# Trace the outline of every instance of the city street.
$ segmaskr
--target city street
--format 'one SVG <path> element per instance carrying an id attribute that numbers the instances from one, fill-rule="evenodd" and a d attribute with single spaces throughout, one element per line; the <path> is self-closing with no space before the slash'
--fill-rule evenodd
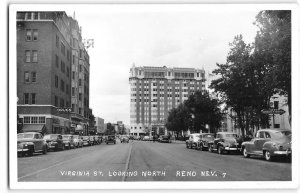
<path id="1" fill-rule="evenodd" d="M 121 143 L 117 141 L 116 145 L 112 144 L 107 145 L 104 143 L 94 146 L 55 152 L 49 152 L 45 155 L 37 154 L 31 157 L 18 157 L 18 180 L 21 181 L 229 181 L 241 181 L 245 180 L 250 181 L 280 181 L 291 180 L 291 163 L 281 159 L 269 163 L 261 158 L 251 158 L 247 159 L 237 154 L 232 154 L 218 155 L 217 153 L 203 152 L 192 149 L 186 149 L 184 142 L 162 143 L 147 141 L 133 141 L 129 143 Z"/>

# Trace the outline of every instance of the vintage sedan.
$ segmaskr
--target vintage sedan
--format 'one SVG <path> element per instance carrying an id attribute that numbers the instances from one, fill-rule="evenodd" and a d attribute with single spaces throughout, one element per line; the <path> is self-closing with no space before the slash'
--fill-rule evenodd
<path id="1" fill-rule="evenodd" d="M 236 133 L 228 132 L 219 132 L 216 134 L 216 138 L 213 140 L 214 141 L 209 143 L 209 151 L 212 152 L 217 151 L 218 154 L 222 154 L 225 152 L 229 153 L 232 152 L 240 152 L 241 146 L 241 142 L 239 137 Z"/>
<path id="2" fill-rule="evenodd" d="M 191 133 L 186 141 L 186 148 L 197 148 L 197 144 L 200 138 L 200 133 L 193 133 L 192 135 Z"/>
<path id="3" fill-rule="evenodd" d="M 269 129 L 261 129 L 263 130 L 258 130 L 255 136 L 251 141 L 243 142 L 242 144 L 242 148 L 243 156 L 247 158 L 253 155 L 263 156 L 267 161 L 271 161 L 274 157 L 279 156 L 284 156 L 290 158 L 292 153 L 291 146 L 291 130 Z"/>
<path id="4" fill-rule="evenodd" d="M 67 149 L 75 148 L 75 145 L 73 135 L 62 135 L 63 141 L 64 144 Z"/>
<path id="5" fill-rule="evenodd" d="M 197 149 L 201 150 L 199 151 L 208 150 L 209 144 L 211 144 L 214 140 L 214 134 L 212 133 L 202 133 L 199 135 L 199 139 L 197 143 L 196 149 Z"/>
<path id="6" fill-rule="evenodd" d="M 74 143 L 75 147 L 80 148 L 78 147 L 83 147 L 83 141 L 81 136 L 77 135 L 73 135 Z"/>
<path id="7" fill-rule="evenodd" d="M 43 139 L 46 140 L 47 144 L 48 150 L 52 150 L 56 151 L 60 149 L 60 150 L 64 150 L 65 148 L 65 144 L 63 142 L 62 135 L 60 134 L 48 134 L 44 136 Z"/>
<path id="8" fill-rule="evenodd" d="M 26 154 L 30 156 L 34 155 L 32 154 L 34 153 L 41 152 L 44 154 L 48 153 L 47 152 L 47 144 L 45 140 L 43 138 L 42 134 L 37 132 L 26 132 L 24 133 L 19 133 L 17 136 L 17 147 L 18 155 L 20 155 L 25 156 Z"/>
<path id="9" fill-rule="evenodd" d="M 90 146 L 91 144 L 89 136 L 82 136 L 83 144 L 83 146 Z"/>
<path id="10" fill-rule="evenodd" d="M 116 136 L 114 135 L 108 135 L 107 137 L 106 144 L 111 143 L 117 144 L 116 143 Z"/>

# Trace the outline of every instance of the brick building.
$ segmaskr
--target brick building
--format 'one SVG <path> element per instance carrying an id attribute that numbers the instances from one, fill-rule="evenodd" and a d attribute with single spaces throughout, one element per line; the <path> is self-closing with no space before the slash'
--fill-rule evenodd
<path id="1" fill-rule="evenodd" d="M 154 132 L 163 135 L 167 133 L 165 126 L 169 111 L 173 108 L 177 107 L 179 104 L 188 99 L 188 96 L 198 90 L 205 89 L 205 71 L 203 70 L 191 68 L 177 68 L 157 67 L 137 67 L 133 66 L 130 70 L 130 77 L 129 79 L 131 92 L 130 101 L 130 135 L 150 135 Z"/>
<path id="2" fill-rule="evenodd" d="M 72 73 L 72 32 L 70 24 L 73 19 L 67 16 L 65 12 L 17 12 L 17 94 L 18 98 L 17 109 L 18 116 L 23 123 L 23 131 L 41 131 L 45 133 L 72 133 L 71 124 L 70 113 L 59 113 L 57 110 L 58 107 L 71 107 L 71 91 L 72 83 L 71 79 Z"/>

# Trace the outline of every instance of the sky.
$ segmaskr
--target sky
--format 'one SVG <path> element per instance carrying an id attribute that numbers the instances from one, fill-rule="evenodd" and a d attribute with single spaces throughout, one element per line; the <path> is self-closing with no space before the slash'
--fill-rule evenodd
<path id="1" fill-rule="evenodd" d="M 183 6 L 179 5 L 175 6 L 161 5 L 157 6 L 147 5 L 140 6 L 126 5 L 90 5 L 85 7 L 79 6 L 72 6 L 66 7 L 66 13 L 72 17 L 75 11 L 75 18 L 79 23 L 82 28 L 82 35 L 84 39 L 94 39 L 94 47 L 87 48 L 90 56 L 90 106 L 93 110 L 93 114 L 97 117 L 103 118 L 106 123 L 120 121 L 128 125 L 130 124 L 130 100 L 129 71 L 133 64 L 136 66 L 156 66 L 179 67 L 204 68 L 205 72 L 210 72 L 216 68 L 216 63 L 225 63 L 229 48 L 229 43 L 233 41 L 234 36 L 242 34 L 246 43 L 252 43 L 258 29 L 253 23 L 257 14 L 261 10 L 252 8 L 248 9 L 246 4 L 240 7 L 215 7 L 217 6 L 206 7 L 192 4 L 187 6 Z"/>

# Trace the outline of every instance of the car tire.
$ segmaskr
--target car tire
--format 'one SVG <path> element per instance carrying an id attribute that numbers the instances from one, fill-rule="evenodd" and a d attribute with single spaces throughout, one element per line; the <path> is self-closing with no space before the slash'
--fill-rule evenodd
<path id="1" fill-rule="evenodd" d="M 267 162 L 268 161 L 272 161 L 272 157 L 270 151 L 266 150 L 264 154 L 264 156 Z"/>
<path id="2" fill-rule="evenodd" d="M 28 152 L 28 156 L 33 156 L 34 150 L 34 149 L 35 148 L 31 147 Z"/>
<path id="3" fill-rule="evenodd" d="M 218 154 L 223 154 L 222 146 L 218 146 L 217 150 Z"/>
<path id="4" fill-rule="evenodd" d="M 199 150 L 202 151 L 203 151 L 203 147 L 202 142 L 199 147 Z"/>
<path id="5" fill-rule="evenodd" d="M 43 154 L 47 154 L 47 146 L 44 146 L 43 150 Z"/>
<path id="6" fill-rule="evenodd" d="M 186 142 L 186 147 L 188 150 L 189 147 L 187 143 Z"/>
<path id="7" fill-rule="evenodd" d="M 243 152 L 242 150 L 244 158 L 249 158 L 251 156 L 247 153 L 246 148 L 243 148 Z"/>

